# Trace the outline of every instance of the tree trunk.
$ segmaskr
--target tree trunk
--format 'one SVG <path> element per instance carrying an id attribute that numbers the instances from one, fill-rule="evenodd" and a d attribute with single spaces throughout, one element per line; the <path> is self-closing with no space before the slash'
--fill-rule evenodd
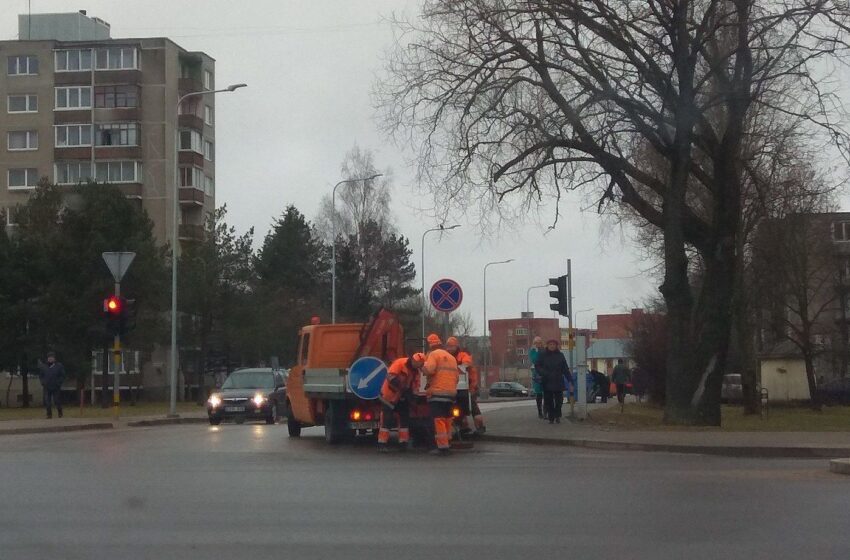
<path id="1" fill-rule="evenodd" d="M 28 357 L 26 353 L 22 354 L 21 366 L 22 386 L 22 408 L 29 408 L 29 400 L 30 402 L 28 379 L 28 366 L 27 361 Z"/>
<path id="2" fill-rule="evenodd" d="M 806 374 L 810 395 L 810 403 L 813 410 L 821 411 L 821 406 L 817 394 L 817 385 L 814 368 L 814 354 L 809 350 L 804 350 L 803 355 L 805 364 Z"/>

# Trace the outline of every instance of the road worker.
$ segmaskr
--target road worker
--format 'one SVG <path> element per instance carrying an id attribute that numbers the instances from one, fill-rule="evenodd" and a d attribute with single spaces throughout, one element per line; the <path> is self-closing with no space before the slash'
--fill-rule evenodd
<path id="1" fill-rule="evenodd" d="M 480 383 L 480 375 L 478 369 L 474 366 L 473 359 L 470 353 L 460 348 L 458 339 L 452 335 L 446 341 L 446 350 L 456 359 L 458 366 L 462 366 L 466 368 L 469 390 L 458 391 L 457 401 L 464 414 L 463 423 L 461 430 L 465 433 L 470 432 L 468 419 L 469 415 L 473 417 L 475 427 L 478 434 L 483 434 L 486 430 L 483 416 L 478 405 L 478 394 Z"/>
<path id="2" fill-rule="evenodd" d="M 379 399 L 382 405 L 380 427 L 378 435 L 378 446 L 379 452 L 386 452 L 392 426 L 397 424 L 398 430 L 398 440 L 402 450 L 406 450 L 410 444 L 410 433 L 409 429 L 411 393 L 414 381 L 418 378 L 418 370 L 425 364 L 425 355 L 421 353 L 416 353 L 409 357 L 401 357 L 392 362 L 382 385 Z"/>
<path id="3" fill-rule="evenodd" d="M 450 451 L 450 444 L 452 425 L 452 409 L 456 399 L 459 373 L 456 359 L 443 348 L 442 342 L 438 335 L 430 334 L 427 338 L 429 351 L 421 371 L 427 378 L 426 395 L 431 416 L 433 420 L 436 449 L 432 450 L 433 454 L 447 455 Z"/>

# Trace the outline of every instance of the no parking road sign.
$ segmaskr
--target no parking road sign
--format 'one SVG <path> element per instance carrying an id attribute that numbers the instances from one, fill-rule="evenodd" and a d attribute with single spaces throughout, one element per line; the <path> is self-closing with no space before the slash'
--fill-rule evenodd
<path id="1" fill-rule="evenodd" d="M 370 356 L 360 358 L 353 363 L 349 369 L 348 380 L 350 390 L 358 397 L 365 400 L 372 400 L 379 397 L 381 388 L 384 380 L 387 374 L 387 367 L 385 363 L 378 358 Z"/>
<path id="2" fill-rule="evenodd" d="M 461 304 L 463 297 L 463 293 L 461 287 L 456 281 L 449 279 L 442 279 L 435 282 L 430 291 L 430 301 L 433 307 L 439 311 L 444 312 L 451 312 L 457 309 Z"/>

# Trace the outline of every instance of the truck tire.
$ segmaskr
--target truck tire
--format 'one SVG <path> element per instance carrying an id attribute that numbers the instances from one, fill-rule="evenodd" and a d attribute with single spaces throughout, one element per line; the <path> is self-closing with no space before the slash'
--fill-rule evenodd
<path id="1" fill-rule="evenodd" d="M 295 419 L 294 414 L 288 401 L 287 402 L 287 407 L 286 411 L 287 417 L 287 423 L 288 435 L 291 437 L 300 437 L 302 425 Z"/>
<path id="2" fill-rule="evenodd" d="M 340 420 L 341 412 L 341 406 L 337 403 L 333 402 L 329 402 L 324 415 L 325 437 L 327 443 L 334 445 L 340 443 L 344 438 L 345 432 Z"/>

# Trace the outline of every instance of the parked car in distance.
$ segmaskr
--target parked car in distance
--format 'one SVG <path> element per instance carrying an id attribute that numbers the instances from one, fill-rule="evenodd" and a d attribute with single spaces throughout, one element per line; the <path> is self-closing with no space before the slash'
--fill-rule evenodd
<path id="1" fill-rule="evenodd" d="M 528 388 L 517 382 L 497 382 L 492 384 L 489 390 L 489 396 L 494 397 L 529 396 L 530 393 Z"/>
<path id="2" fill-rule="evenodd" d="M 219 390 L 212 394 L 207 402 L 207 410 L 210 424 L 217 425 L 225 419 L 233 419 L 239 424 L 248 419 L 263 420 L 268 424 L 276 423 L 285 407 L 286 399 L 285 376 L 283 372 L 269 368 L 247 368 L 233 371 L 226 379 Z"/>
<path id="3" fill-rule="evenodd" d="M 841 404 L 845 405 L 850 404 L 850 377 L 845 378 L 839 378 L 831 380 L 819 385 L 817 389 L 817 394 L 821 403 L 826 404 Z"/>
<path id="4" fill-rule="evenodd" d="M 742 376 L 740 373 L 730 373 L 723 376 L 721 391 L 721 402 L 726 403 L 739 403 L 743 401 Z"/>

